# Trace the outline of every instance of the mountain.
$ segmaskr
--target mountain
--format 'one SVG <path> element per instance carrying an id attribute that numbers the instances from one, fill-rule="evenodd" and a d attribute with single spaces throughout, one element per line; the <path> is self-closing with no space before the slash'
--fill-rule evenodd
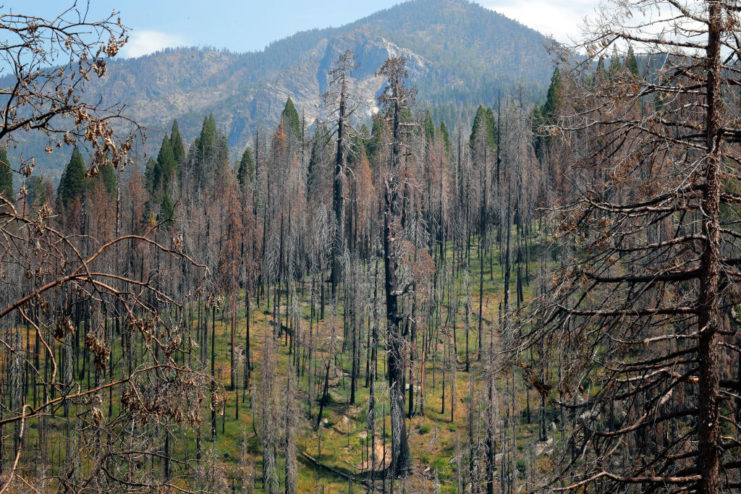
<path id="1" fill-rule="evenodd" d="M 197 135 L 204 117 L 213 112 L 218 126 L 227 135 L 230 148 L 239 153 L 247 144 L 256 129 L 275 125 L 286 99 L 290 96 L 309 121 L 321 116 L 321 94 L 327 89 L 327 74 L 333 62 L 347 49 L 354 50 L 358 64 L 354 77 L 361 115 L 369 116 L 375 109 L 375 97 L 384 82 L 374 74 L 388 56 L 403 55 L 409 59 L 410 79 L 418 88 L 418 102 L 435 109 L 435 117 L 453 120 L 481 104 L 494 104 L 499 93 L 521 94 L 528 99 L 541 98 L 552 72 L 552 61 L 546 50 L 549 40 L 539 33 L 497 13 L 465 0 L 412 0 L 341 27 L 302 32 L 269 45 L 264 51 L 240 54 L 210 49 L 172 49 L 139 58 L 111 61 L 106 78 L 91 85 L 91 97 L 126 103 L 128 115 L 150 128 L 150 143 L 159 143 L 157 133 L 167 130 L 172 120 L 177 117 L 184 139 L 189 143 Z M 58 176 L 59 167 L 50 162 L 46 167 L 53 177 Z M 55 154 L 55 160 L 63 161 L 63 156 Z"/>

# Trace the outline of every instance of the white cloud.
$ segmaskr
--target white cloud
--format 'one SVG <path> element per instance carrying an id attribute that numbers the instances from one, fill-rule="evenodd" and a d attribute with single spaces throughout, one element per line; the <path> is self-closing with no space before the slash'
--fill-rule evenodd
<path id="1" fill-rule="evenodd" d="M 184 39 L 179 36 L 151 30 L 142 30 L 140 31 L 133 31 L 128 42 L 122 49 L 121 53 L 123 57 L 130 58 L 134 58 L 153 53 L 166 48 L 182 46 L 186 44 Z"/>
<path id="2" fill-rule="evenodd" d="M 599 4 L 599 0 L 478 0 L 483 6 L 496 11 L 544 34 L 553 36 L 557 41 L 568 43 L 579 40 L 584 17 L 592 13 Z"/>

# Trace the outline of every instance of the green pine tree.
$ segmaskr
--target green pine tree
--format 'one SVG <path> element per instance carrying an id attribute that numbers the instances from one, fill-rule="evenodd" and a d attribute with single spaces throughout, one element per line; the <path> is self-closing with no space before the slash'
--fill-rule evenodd
<path id="1" fill-rule="evenodd" d="M 230 172 L 231 174 L 231 167 L 227 137 L 223 134 L 219 134 L 217 143 L 216 154 L 216 175 L 219 181 L 223 181 Z"/>
<path id="2" fill-rule="evenodd" d="M 316 128 L 309 161 L 307 173 L 307 187 L 310 192 L 314 192 L 322 177 L 322 172 L 328 163 L 333 152 L 333 144 L 330 133 L 326 126 L 320 123 Z"/>
<path id="3" fill-rule="evenodd" d="M 0 194 L 8 200 L 13 200 L 13 177 L 6 151 L 5 149 L 0 148 Z"/>
<path id="4" fill-rule="evenodd" d="M 371 133 L 371 138 L 367 141 L 366 148 L 366 153 L 371 163 L 374 163 L 376 155 L 381 152 L 383 146 L 384 132 L 383 117 L 380 113 L 373 118 Z"/>
<path id="5" fill-rule="evenodd" d="M 541 110 L 544 121 L 548 124 L 553 123 L 560 110 L 562 85 L 560 73 L 558 66 L 556 66 L 552 75 L 545 102 Z"/>
<path id="6" fill-rule="evenodd" d="M 547 136 L 543 135 L 541 128 L 545 123 L 545 120 L 543 116 L 541 107 L 534 105 L 531 113 L 531 117 L 534 149 L 537 156 L 542 159 L 544 157 L 544 153 L 548 140 Z"/>
<path id="7" fill-rule="evenodd" d="M 496 138 L 497 126 L 496 117 L 491 107 L 486 109 L 488 141 L 489 146 L 496 149 Z"/>
<path id="8" fill-rule="evenodd" d="M 57 199 L 60 205 L 65 208 L 69 206 L 76 198 L 81 197 L 84 193 L 84 189 L 85 185 L 84 181 L 86 171 L 83 159 L 77 147 L 75 147 L 62 175 L 57 192 Z"/>
<path id="9" fill-rule="evenodd" d="M 254 164 L 251 152 L 249 148 L 246 148 L 240 160 L 239 165 L 237 172 L 237 178 L 239 183 L 243 188 L 246 183 L 251 183 L 254 179 Z"/>
<path id="10" fill-rule="evenodd" d="M 204 119 L 200 135 L 194 143 L 195 153 L 193 164 L 193 172 L 196 183 L 200 187 L 205 187 L 213 179 L 215 165 L 218 137 L 215 121 L 212 113 Z"/>
<path id="11" fill-rule="evenodd" d="M 639 69 L 638 62 L 636 58 L 632 47 L 629 47 L 628 53 L 625 62 L 625 66 L 634 77 L 639 77 Z"/>
<path id="12" fill-rule="evenodd" d="M 491 144 L 491 122 L 490 117 L 487 111 L 483 106 L 479 105 L 475 115 L 469 140 L 469 145 L 473 147 L 476 139 L 482 131 L 485 133 L 487 144 Z"/>
<path id="13" fill-rule="evenodd" d="M 300 118 L 291 98 L 289 97 L 286 102 L 284 109 L 281 115 L 281 121 L 283 122 L 287 132 L 297 139 L 300 139 L 302 134 L 301 127 Z"/>
<path id="14" fill-rule="evenodd" d="M 162 142 L 157 159 L 154 171 L 153 182 L 153 190 L 155 191 L 166 189 L 175 173 L 177 166 L 169 136 L 165 135 Z"/>
<path id="15" fill-rule="evenodd" d="M 431 144 L 434 140 L 435 134 L 435 127 L 429 110 L 428 110 L 423 120 L 422 125 L 424 129 L 426 141 Z"/>
<path id="16" fill-rule="evenodd" d="M 177 120 L 174 120 L 172 125 L 170 141 L 174 158 L 177 165 L 182 164 L 185 158 L 185 151 L 182 137 L 181 136 L 178 125 Z"/>
<path id="17" fill-rule="evenodd" d="M 204 161 L 208 161 L 211 157 L 215 148 L 217 135 L 215 120 L 212 113 L 209 116 L 204 118 L 200 134 L 195 143 L 198 152 L 199 158 Z"/>
<path id="18" fill-rule="evenodd" d="M 150 157 L 147 161 L 144 175 L 146 187 L 151 196 L 154 192 L 155 171 L 157 164 L 155 160 Z"/>
<path id="19" fill-rule="evenodd" d="M 162 200 L 160 206 L 160 213 L 157 221 L 170 227 L 174 219 L 174 206 L 170 198 L 168 193 L 164 192 Z"/>
<path id="20" fill-rule="evenodd" d="M 451 153 L 451 144 L 449 132 L 444 122 L 441 122 L 438 132 L 442 139 L 445 151 L 449 156 Z"/>

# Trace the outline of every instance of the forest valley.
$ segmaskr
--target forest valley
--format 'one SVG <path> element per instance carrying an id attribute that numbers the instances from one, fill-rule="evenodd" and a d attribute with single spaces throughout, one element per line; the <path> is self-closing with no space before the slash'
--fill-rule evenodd
<path id="1" fill-rule="evenodd" d="M 633 0 L 605 10 L 579 53 L 561 52 L 543 105 L 534 105 L 504 94 L 493 108 L 479 107 L 472 122 L 436 122 L 419 103 L 403 57 L 388 59 L 376 72 L 385 81 L 375 117 L 366 125 L 354 118 L 353 53 L 347 50 L 331 67 L 323 121 L 308 122 L 289 97 L 276 128 L 255 132 L 253 143 L 234 161 L 215 117 L 207 116 L 198 137 L 187 145 L 175 120 L 154 157 L 139 164 L 144 131 L 124 118 L 121 107 L 98 107 L 84 99 L 85 80 L 105 75 L 105 63 L 126 40 L 126 31 L 115 18 L 82 24 L 2 14 L 0 26 L 22 41 L 2 48 L 6 60 L 14 60 L 17 83 L 4 93 L 1 137 L 8 148 L 27 131 L 44 132 L 49 152 L 72 151 L 58 186 L 33 173 L 33 159 L 11 160 L 0 150 L 0 492 L 499 492 L 731 492 L 741 489 L 741 347 L 739 117 L 739 4 L 736 0 L 697 2 Z"/>

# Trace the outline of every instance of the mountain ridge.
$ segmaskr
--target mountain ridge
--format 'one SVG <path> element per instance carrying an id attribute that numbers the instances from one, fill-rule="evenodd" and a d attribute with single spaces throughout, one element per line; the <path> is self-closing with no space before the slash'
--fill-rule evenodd
<path id="1" fill-rule="evenodd" d="M 468 0 L 412 0 L 380 11 L 343 26 L 303 31 L 269 44 L 261 51 L 240 53 L 204 48 L 174 48 L 132 59 L 111 60 L 106 78 L 89 85 L 90 97 L 107 101 L 119 101 L 126 105 L 128 115 L 144 125 L 150 136 L 147 146 L 149 155 L 174 118 L 178 120 L 183 137 L 189 144 L 198 133 L 204 117 L 213 113 L 221 131 L 226 134 L 233 158 L 247 145 L 256 129 L 267 129 L 275 125 L 286 99 L 290 97 L 310 122 L 321 116 L 321 94 L 326 90 L 329 67 L 346 48 L 354 50 L 359 67 L 354 77 L 362 107 L 359 113 L 367 118 L 375 109 L 375 97 L 384 82 L 374 74 L 388 56 L 402 54 L 409 59 L 410 81 L 417 86 L 419 104 L 433 109 L 433 116 L 439 119 L 454 120 L 470 113 L 479 104 L 493 105 L 498 94 L 524 93 L 527 99 L 540 99 L 552 73 L 552 64 L 546 49 L 549 39 L 536 31 Z M 57 179 L 64 157 L 56 152 L 51 163 L 40 162 L 42 170 Z"/>

